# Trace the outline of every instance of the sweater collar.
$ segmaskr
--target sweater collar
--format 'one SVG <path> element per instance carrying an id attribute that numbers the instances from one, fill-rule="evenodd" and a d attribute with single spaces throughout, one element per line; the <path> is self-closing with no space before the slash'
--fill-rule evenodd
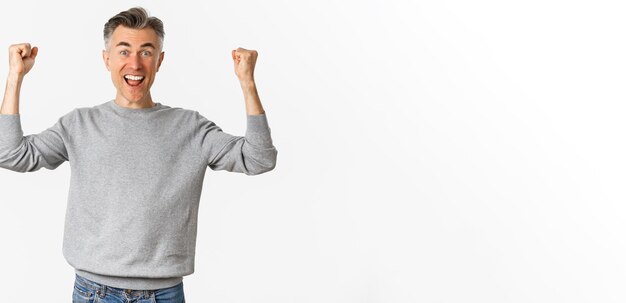
<path id="1" fill-rule="evenodd" d="M 153 107 L 136 109 L 123 107 L 114 102 L 116 100 L 112 100 L 106 103 L 113 110 L 118 113 L 122 115 L 140 115 L 152 112 L 160 109 L 164 107 L 163 106 L 160 102 L 154 102 L 155 104 Z"/>

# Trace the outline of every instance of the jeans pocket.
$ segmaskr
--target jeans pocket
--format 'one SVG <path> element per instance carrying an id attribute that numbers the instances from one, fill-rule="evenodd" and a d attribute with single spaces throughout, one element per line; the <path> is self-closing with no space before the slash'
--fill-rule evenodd
<path id="1" fill-rule="evenodd" d="M 83 286 L 79 284 L 75 283 L 72 298 L 72 302 L 75 303 L 92 303 L 94 300 L 95 295 L 93 291 L 88 289 Z"/>
<path id="2" fill-rule="evenodd" d="M 159 289 L 154 292 L 154 298 L 157 303 L 185 303 L 184 290 L 183 284 L 182 282 L 177 285 L 172 287 L 167 288 Z"/>

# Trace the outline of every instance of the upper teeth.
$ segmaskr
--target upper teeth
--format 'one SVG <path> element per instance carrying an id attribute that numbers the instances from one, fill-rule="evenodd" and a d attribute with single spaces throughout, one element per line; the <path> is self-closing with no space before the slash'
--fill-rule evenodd
<path id="1" fill-rule="evenodd" d="M 143 76 L 138 76 L 128 75 L 123 76 L 127 79 L 132 80 L 141 80 L 145 77 Z"/>

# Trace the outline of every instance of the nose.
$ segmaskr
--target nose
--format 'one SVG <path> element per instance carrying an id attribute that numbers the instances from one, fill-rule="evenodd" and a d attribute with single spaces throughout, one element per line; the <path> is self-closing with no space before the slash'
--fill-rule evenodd
<path id="1" fill-rule="evenodd" d="M 133 54 L 128 57 L 127 65 L 131 68 L 135 70 L 137 70 L 141 69 L 141 58 L 137 54 Z"/>

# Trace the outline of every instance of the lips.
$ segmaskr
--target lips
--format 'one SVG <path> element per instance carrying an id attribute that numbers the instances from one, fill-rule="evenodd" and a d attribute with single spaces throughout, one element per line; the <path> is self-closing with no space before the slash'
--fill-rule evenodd
<path id="1" fill-rule="evenodd" d="M 130 86 L 137 86 L 141 84 L 145 78 L 145 76 L 141 75 L 132 75 L 128 74 L 123 76 L 126 83 Z"/>

